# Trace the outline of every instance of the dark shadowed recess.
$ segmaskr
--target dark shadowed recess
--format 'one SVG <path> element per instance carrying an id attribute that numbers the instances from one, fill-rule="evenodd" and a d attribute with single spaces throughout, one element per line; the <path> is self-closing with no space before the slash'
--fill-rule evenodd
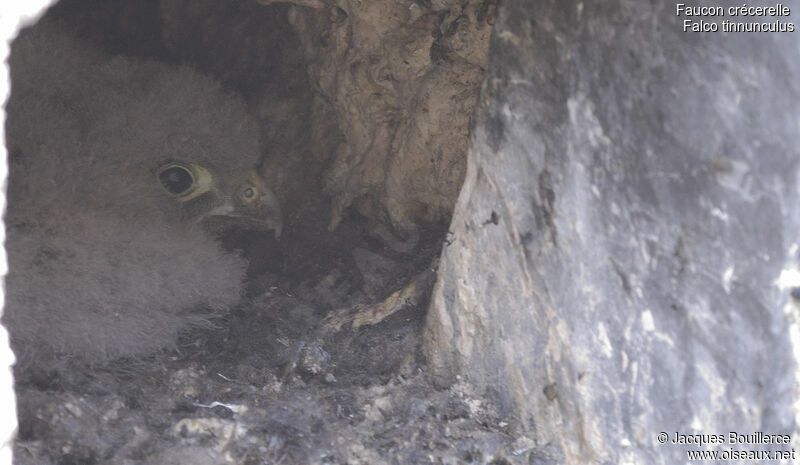
<path id="1" fill-rule="evenodd" d="M 249 0 L 180 2 L 104 0 L 62 0 L 47 13 L 76 34 L 110 54 L 187 65 L 220 80 L 227 89 L 242 96 L 265 128 L 266 158 L 286 160 L 280 189 L 276 189 L 284 211 L 284 231 L 279 242 L 268 233 L 231 228 L 218 236 L 225 248 L 248 259 L 247 299 L 258 300 L 265 292 L 288 297 L 278 313 L 248 312 L 253 302 L 249 301 L 233 311 L 209 334 L 189 334 L 185 337 L 210 343 L 198 351 L 214 357 L 240 356 L 242 351 L 269 353 L 259 363 L 279 371 L 297 363 L 298 353 L 292 348 L 275 357 L 273 344 L 262 342 L 270 337 L 302 338 L 313 332 L 320 319 L 330 312 L 349 305 L 375 303 L 403 287 L 438 255 L 448 223 L 424 225 L 414 234 L 394 232 L 390 224 L 380 225 L 354 211 L 347 213 L 343 222 L 335 231 L 329 231 L 330 199 L 322 190 L 320 180 L 331 156 L 307 137 L 314 130 L 328 134 L 332 148 L 341 137 L 334 120 L 324 131 L 311 127 L 313 90 L 308 78 L 299 39 L 287 19 L 288 4 L 264 5 Z M 407 347 L 397 353 L 404 354 L 417 345 L 427 300 L 423 298 L 400 324 L 386 323 L 404 335 L 410 331 L 414 337 L 384 334 L 379 327 L 340 337 L 348 342 L 331 342 L 331 351 L 340 346 L 344 359 L 331 362 L 338 376 L 352 375 L 366 383 L 375 375 L 385 378 L 397 369 L 405 356 L 387 357 L 382 340 L 402 340 Z M 282 115 L 271 106 L 273 101 L 292 102 L 289 112 Z M 306 310 L 293 312 L 295 305 Z"/>

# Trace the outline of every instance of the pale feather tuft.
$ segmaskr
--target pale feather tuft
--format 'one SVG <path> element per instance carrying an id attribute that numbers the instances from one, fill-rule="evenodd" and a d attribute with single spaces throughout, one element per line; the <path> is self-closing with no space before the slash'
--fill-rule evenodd
<path id="1" fill-rule="evenodd" d="M 228 168 L 255 166 L 259 154 L 258 129 L 237 97 L 224 91 L 217 82 L 188 68 L 104 55 L 47 23 L 24 31 L 14 43 L 11 56 L 12 92 L 7 108 L 9 141 L 18 153 L 12 157 L 7 218 L 9 267 L 5 321 L 10 329 L 14 346 L 22 360 L 32 361 L 60 354 L 94 363 L 147 354 L 175 343 L 178 333 L 228 309 L 240 300 L 246 264 L 242 258 L 222 250 L 214 239 L 197 226 L 180 222 L 176 203 L 163 192 L 152 173 L 159 163 L 172 158 Z"/>

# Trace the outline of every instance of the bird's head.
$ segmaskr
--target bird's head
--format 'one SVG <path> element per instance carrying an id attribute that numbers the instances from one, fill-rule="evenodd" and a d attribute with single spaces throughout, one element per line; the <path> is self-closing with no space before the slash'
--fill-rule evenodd
<path id="1" fill-rule="evenodd" d="M 282 215 L 280 205 L 276 196 L 267 186 L 262 176 L 254 169 L 223 171 L 195 164 L 176 161 L 171 161 L 161 165 L 156 171 L 156 176 L 160 184 L 171 197 L 181 203 L 182 209 L 186 216 L 193 220 L 200 221 L 212 229 L 217 229 L 232 226 L 261 231 L 272 231 L 278 239 L 282 230 Z"/>

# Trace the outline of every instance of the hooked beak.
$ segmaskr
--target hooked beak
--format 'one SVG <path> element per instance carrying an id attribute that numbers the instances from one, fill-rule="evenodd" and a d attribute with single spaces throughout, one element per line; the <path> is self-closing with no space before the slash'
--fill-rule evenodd
<path id="1" fill-rule="evenodd" d="M 281 211 L 273 194 L 265 193 L 256 201 L 245 209 L 227 205 L 219 206 L 214 208 L 200 219 L 204 222 L 208 222 L 226 227 L 235 227 L 257 231 L 273 231 L 275 238 L 279 240 L 282 232 L 283 224 Z"/>

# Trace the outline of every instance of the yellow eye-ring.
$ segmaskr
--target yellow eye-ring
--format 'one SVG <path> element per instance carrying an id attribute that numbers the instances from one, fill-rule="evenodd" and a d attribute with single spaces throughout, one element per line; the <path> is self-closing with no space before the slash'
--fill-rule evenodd
<path id="1" fill-rule="evenodd" d="M 207 192 L 211 189 L 213 181 L 211 173 L 203 167 L 195 164 L 178 162 L 169 162 L 160 166 L 156 172 L 156 176 L 162 187 L 171 195 L 181 202 L 185 202 L 195 198 Z"/>

